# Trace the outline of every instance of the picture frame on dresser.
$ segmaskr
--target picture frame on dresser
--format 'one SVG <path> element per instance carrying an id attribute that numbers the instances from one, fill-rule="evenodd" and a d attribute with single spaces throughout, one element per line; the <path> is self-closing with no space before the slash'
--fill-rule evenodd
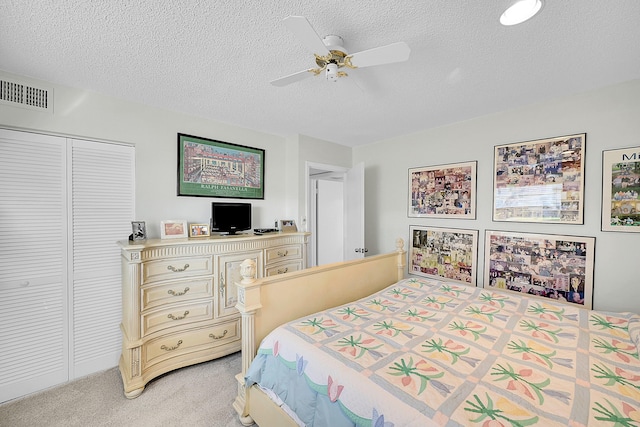
<path id="1" fill-rule="evenodd" d="M 188 233 L 187 222 L 183 220 L 168 220 L 164 221 L 161 221 L 161 239 L 165 239 L 188 238 Z"/>
<path id="2" fill-rule="evenodd" d="M 477 266 L 478 230 L 472 230 L 414 225 L 410 227 L 410 233 L 408 257 L 409 261 L 408 274 L 438 279 L 445 279 L 468 285 L 477 286 Z"/>
<path id="3" fill-rule="evenodd" d="M 570 135 L 495 146 L 494 155 L 493 221 L 502 222 L 522 222 L 576 224 L 583 224 L 584 204 L 584 178 L 586 133 Z"/>
<path id="4" fill-rule="evenodd" d="M 485 230 L 485 241 L 484 287 L 527 294 L 544 299 L 548 298 L 571 305 L 575 305 L 589 309 L 593 309 L 593 277 L 595 246 L 595 237 L 541 234 L 518 232 Z"/>
<path id="5" fill-rule="evenodd" d="M 189 226 L 189 238 L 195 238 L 210 237 L 210 228 L 209 224 L 197 223 L 190 223 Z"/>
<path id="6" fill-rule="evenodd" d="M 476 219 L 476 185 L 477 161 L 466 162 L 432 166 L 409 168 L 408 186 L 409 197 L 408 210 L 408 217 Z"/>
<path id="7" fill-rule="evenodd" d="M 222 141 L 178 133 L 178 173 L 177 196 L 186 196 L 219 197 L 245 199 L 264 199 L 265 155 L 265 150 Z"/>
<path id="8" fill-rule="evenodd" d="M 298 232 L 297 227 L 294 220 L 286 219 L 284 220 L 280 220 L 279 223 L 280 231 L 285 233 L 290 232 Z"/>
<path id="9" fill-rule="evenodd" d="M 146 227 L 145 221 L 133 221 L 131 222 L 132 226 L 132 233 L 131 240 L 136 241 L 146 240 L 147 236 Z"/>
<path id="10" fill-rule="evenodd" d="M 603 167 L 602 172 L 602 231 L 612 231 L 636 233 L 640 232 L 640 147 L 607 150 L 603 151 L 602 160 Z"/>

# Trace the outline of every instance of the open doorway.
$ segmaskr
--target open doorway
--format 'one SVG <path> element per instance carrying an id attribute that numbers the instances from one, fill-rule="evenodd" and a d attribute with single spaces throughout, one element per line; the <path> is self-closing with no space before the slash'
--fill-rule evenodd
<path id="1" fill-rule="evenodd" d="M 364 169 L 363 164 L 353 168 L 349 168 L 306 162 L 306 204 L 308 229 L 311 233 L 310 240 L 308 266 L 314 266 L 337 262 L 364 256 L 365 251 L 364 246 Z"/>

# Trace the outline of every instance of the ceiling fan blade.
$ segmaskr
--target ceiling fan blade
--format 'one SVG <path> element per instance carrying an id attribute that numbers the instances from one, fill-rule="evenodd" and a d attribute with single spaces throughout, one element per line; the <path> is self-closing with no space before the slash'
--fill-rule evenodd
<path id="1" fill-rule="evenodd" d="M 348 55 L 351 63 L 354 67 L 360 68 L 391 63 L 401 62 L 405 61 L 409 58 L 410 50 L 409 46 L 404 42 L 398 42 L 389 45 L 378 47 Z"/>
<path id="2" fill-rule="evenodd" d="M 304 16 L 289 16 L 283 20 L 286 27 L 313 53 L 324 55 L 328 54 L 329 50 L 308 21 Z"/>
<path id="3" fill-rule="evenodd" d="M 306 78 L 314 75 L 314 69 L 307 69 L 309 70 L 304 70 L 290 75 L 279 78 L 270 82 L 272 85 L 280 87 L 288 85 L 297 82 Z"/>

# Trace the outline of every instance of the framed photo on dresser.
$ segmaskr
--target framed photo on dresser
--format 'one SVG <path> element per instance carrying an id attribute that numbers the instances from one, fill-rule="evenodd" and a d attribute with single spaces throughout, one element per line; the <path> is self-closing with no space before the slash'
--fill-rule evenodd
<path id="1" fill-rule="evenodd" d="M 193 238 L 210 237 L 210 228 L 209 224 L 195 223 L 191 223 L 189 226 L 189 237 Z"/>
<path id="2" fill-rule="evenodd" d="M 146 225 L 144 221 L 133 221 L 131 222 L 132 226 L 132 231 L 131 240 L 136 241 L 146 240 L 147 236 L 146 227 Z"/>
<path id="3" fill-rule="evenodd" d="M 165 239 L 184 238 L 188 237 L 188 229 L 186 221 L 178 220 L 168 220 L 166 221 L 161 221 L 161 239 Z"/>

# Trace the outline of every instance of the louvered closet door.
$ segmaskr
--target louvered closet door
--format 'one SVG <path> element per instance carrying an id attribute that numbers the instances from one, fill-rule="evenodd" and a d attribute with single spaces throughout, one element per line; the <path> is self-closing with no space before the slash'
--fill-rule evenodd
<path id="1" fill-rule="evenodd" d="M 0 402 L 66 381 L 68 377 L 68 332 L 67 253 L 67 211 L 66 156 L 65 139 L 61 138 L 0 129 Z"/>
<path id="2" fill-rule="evenodd" d="M 120 252 L 116 242 L 127 238 L 131 231 L 131 222 L 134 218 L 134 186 L 135 182 L 134 147 L 77 140 L 72 140 L 72 192 L 73 266 L 72 270 L 73 308 L 73 327 L 72 331 L 73 371 L 70 377 L 75 378 L 116 366 L 121 352 L 121 334 L 119 326 L 121 319 L 121 265 Z"/>

